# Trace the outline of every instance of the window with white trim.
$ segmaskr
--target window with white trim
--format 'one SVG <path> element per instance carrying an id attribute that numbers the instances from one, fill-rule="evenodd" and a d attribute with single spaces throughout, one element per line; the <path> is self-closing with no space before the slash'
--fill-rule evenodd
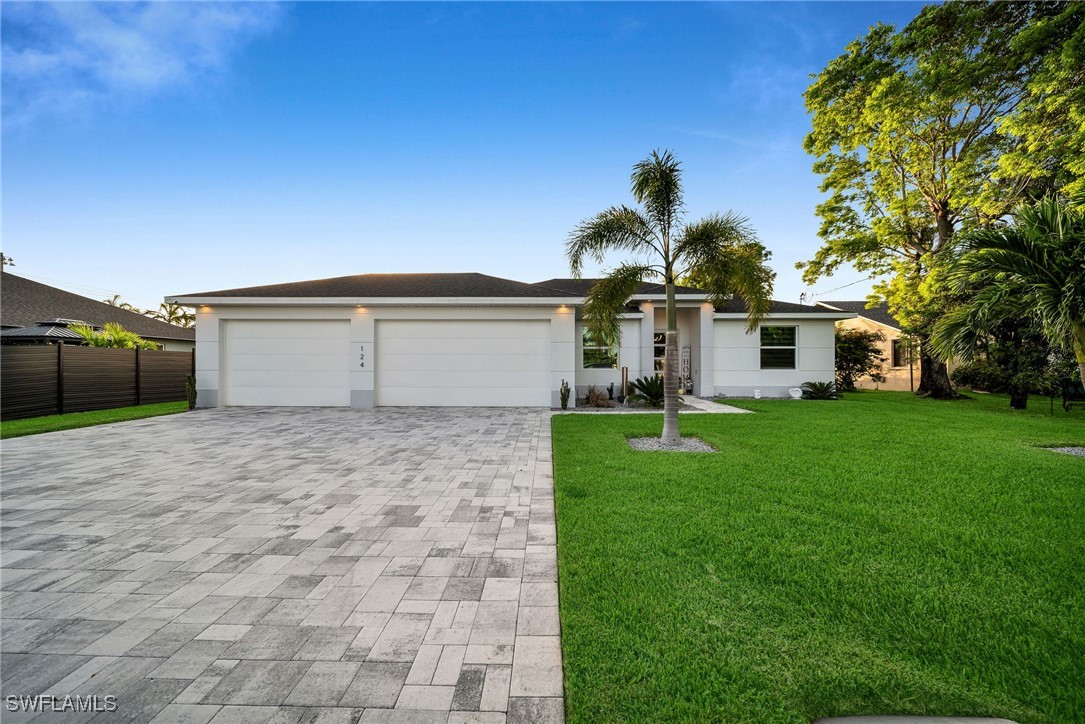
<path id="1" fill-rule="evenodd" d="M 797 326 L 760 326 L 760 369 L 796 369 L 797 339 Z"/>
<path id="2" fill-rule="evenodd" d="M 601 345 L 592 338 L 586 329 L 583 336 L 583 369 L 616 369 L 618 365 L 618 351 L 616 345 Z"/>

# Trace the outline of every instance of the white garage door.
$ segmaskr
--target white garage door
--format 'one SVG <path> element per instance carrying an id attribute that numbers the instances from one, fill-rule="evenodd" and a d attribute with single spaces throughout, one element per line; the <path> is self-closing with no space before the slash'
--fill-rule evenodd
<path id="1" fill-rule="evenodd" d="M 225 404 L 236 406 L 347 406 L 350 402 L 348 360 L 349 346 L 349 321 L 230 320 L 225 323 L 224 355 L 226 379 Z"/>
<path id="2" fill-rule="evenodd" d="M 549 377 L 550 339 L 550 321 L 377 321 L 376 405 L 383 406 L 551 406 Z"/>

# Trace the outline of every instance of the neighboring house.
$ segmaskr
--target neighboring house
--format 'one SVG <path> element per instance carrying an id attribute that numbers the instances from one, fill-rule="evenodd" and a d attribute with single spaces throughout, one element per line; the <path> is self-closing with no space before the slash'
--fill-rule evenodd
<path id="1" fill-rule="evenodd" d="M 105 323 L 114 322 L 150 341 L 157 343 L 166 351 L 189 351 L 195 346 L 195 329 L 176 326 L 127 310 L 11 274 L 5 271 L 0 274 L 0 325 L 3 343 L 53 343 L 58 339 L 68 339 L 75 334 L 66 328 L 69 323 L 82 322 L 94 327 L 102 327 Z"/>
<path id="2" fill-rule="evenodd" d="M 882 364 L 882 373 L 886 379 L 879 383 L 866 378 L 856 381 L 858 388 L 904 391 L 914 391 L 920 382 L 920 362 L 918 354 L 911 353 L 901 330 L 900 323 L 889 313 L 887 303 L 883 301 L 874 307 L 868 309 L 866 300 L 852 301 L 833 301 L 817 302 L 816 306 L 829 309 L 856 313 L 856 318 L 838 321 L 837 326 L 845 328 L 879 332 L 885 334 L 885 341 L 880 344 L 881 356 L 886 359 Z"/>
<path id="3" fill-rule="evenodd" d="M 199 405 L 340 406 L 558 406 L 561 380 L 567 380 L 581 396 L 589 385 L 620 385 L 622 367 L 627 367 L 630 380 L 662 370 L 665 299 L 662 286 L 644 284 L 621 319 L 622 343 L 612 349 L 585 339 L 581 313 L 585 293 L 594 280 L 551 279 L 534 285 L 475 273 L 439 274 L 363 275 L 167 297 L 168 302 L 195 307 Z M 778 302 L 755 334 L 745 333 L 745 312 L 738 300 L 716 310 L 699 289 L 677 289 L 680 359 L 686 384 L 693 395 L 781 396 L 808 380 L 831 380 L 834 376 L 834 322 L 854 317 L 852 313 Z"/>

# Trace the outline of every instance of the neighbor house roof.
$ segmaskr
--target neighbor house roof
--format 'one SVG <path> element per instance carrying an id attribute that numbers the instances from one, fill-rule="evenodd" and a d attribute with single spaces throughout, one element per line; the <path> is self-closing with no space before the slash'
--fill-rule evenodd
<path id="1" fill-rule="evenodd" d="M 477 273 L 417 273 L 413 274 L 368 274 L 178 295 L 172 298 L 230 297 L 243 298 L 281 297 L 286 298 L 371 298 L 380 297 L 425 298 L 433 297 L 496 298 L 520 297 L 525 298 L 550 298 L 577 295 L 557 290 Z"/>
<path id="2" fill-rule="evenodd" d="M 62 340 L 82 340 L 81 336 L 69 328 L 70 324 L 78 323 L 76 320 L 53 320 L 39 322 L 33 326 L 0 329 L 0 339 L 35 339 L 43 341 Z"/>
<path id="3" fill-rule="evenodd" d="M 35 326 L 42 320 L 59 318 L 81 320 L 93 326 L 102 326 L 108 322 L 118 323 L 128 330 L 148 339 L 195 340 L 195 329 L 175 326 L 152 318 L 9 273 L 4 271 L 0 276 L 0 326 L 7 328 Z"/>
<path id="4" fill-rule="evenodd" d="M 532 286 L 543 287 L 576 295 L 581 297 L 585 296 L 588 292 L 601 279 L 595 278 L 584 278 L 580 279 L 564 278 L 556 278 L 536 283 Z M 664 285 L 656 283 L 642 283 L 635 295 L 664 295 L 666 291 Z M 704 295 L 704 291 L 696 288 L 680 286 L 675 287 L 676 294 L 685 294 Z"/>
<path id="5" fill-rule="evenodd" d="M 853 312 L 859 316 L 884 325 L 897 329 L 901 328 L 899 321 L 888 312 L 888 303 L 884 301 L 869 309 L 867 300 L 854 300 L 852 301 L 832 301 L 816 302 L 818 306 L 844 311 Z"/>

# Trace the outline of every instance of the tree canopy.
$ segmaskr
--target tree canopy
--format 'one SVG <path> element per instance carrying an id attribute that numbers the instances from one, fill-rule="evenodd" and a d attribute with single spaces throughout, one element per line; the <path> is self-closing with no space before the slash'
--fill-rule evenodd
<path id="1" fill-rule="evenodd" d="M 1051 94 L 1042 87 L 1058 86 L 1068 61 L 1054 58 L 1073 57 L 1073 19 L 1079 11 L 1064 3 L 951 2 L 925 7 L 903 30 L 879 23 L 826 66 L 805 93 L 806 106 L 812 115 L 812 130 L 804 141 L 828 197 L 817 207 L 822 245 L 811 260 L 798 264 L 809 284 L 847 264 L 888 280 L 875 287 L 905 328 L 919 339 L 923 368 L 919 393 L 953 395 L 945 366 L 925 350 L 932 323 L 938 318 L 940 266 L 957 230 L 990 226 L 1052 178 L 1069 179 L 1076 161 L 1057 149 L 1027 153 L 1028 141 L 1015 132 L 1017 115 L 1030 108 L 1053 116 Z M 1044 176 L 1024 172 L 1028 163 L 1046 164 Z M 1016 151 L 1019 161 L 1005 160 Z"/>

